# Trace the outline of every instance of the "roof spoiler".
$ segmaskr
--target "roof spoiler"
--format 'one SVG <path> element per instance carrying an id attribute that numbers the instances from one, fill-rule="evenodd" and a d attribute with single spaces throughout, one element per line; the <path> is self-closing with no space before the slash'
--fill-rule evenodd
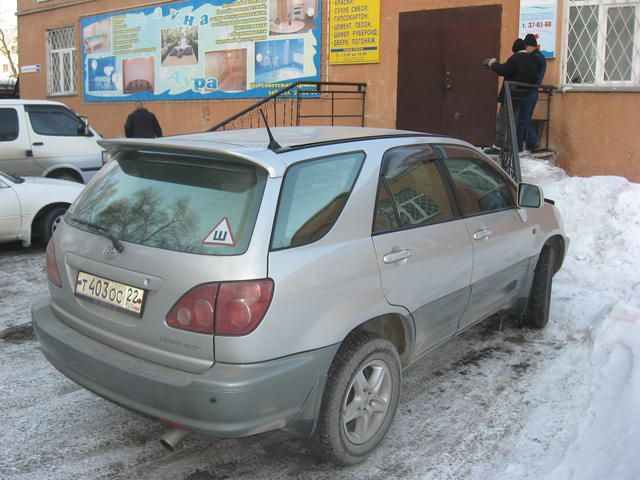
<path id="1" fill-rule="evenodd" d="M 286 164 L 277 158 L 273 158 L 268 162 L 261 159 L 235 152 L 229 152 L 227 149 L 217 148 L 211 144 L 205 145 L 199 144 L 195 145 L 191 145 L 185 142 L 178 145 L 170 143 L 157 139 L 113 139 L 103 140 L 96 142 L 111 154 L 122 151 L 138 151 L 179 154 L 184 155 L 193 155 L 203 157 L 209 157 L 231 162 L 235 161 L 255 165 L 266 171 L 270 177 L 275 178 L 282 177 L 286 169 Z"/>

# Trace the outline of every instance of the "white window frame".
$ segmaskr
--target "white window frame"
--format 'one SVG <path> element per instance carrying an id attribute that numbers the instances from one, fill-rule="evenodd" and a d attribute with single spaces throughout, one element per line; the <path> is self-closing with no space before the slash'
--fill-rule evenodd
<path id="1" fill-rule="evenodd" d="M 45 40 L 47 53 L 47 93 L 49 97 L 77 95 L 77 76 L 75 36 L 75 27 L 71 26 L 46 31 L 46 36 Z M 59 31 L 62 30 L 72 30 L 74 47 L 52 49 L 49 34 L 54 31 Z M 64 90 L 65 80 L 64 70 L 65 58 L 67 56 L 70 67 L 70 89 Z M 60 88 L 58 91 L 54 90 L 54 70 L 52 61 L 58 64 L 57 75 Z"/>
<path id="2" fill-rule="evenodd" d="M 563 58 L 561 76 L 562 91 L 574 90 L 589 91 L 640 91 L 640 0 L 564 0 Z M 567 71 L 569 56 L 570 12 L 570 8 L 578 6 L 598 6 L 598 31 L 596 39 L 596 55 L 595 78 L 594 83 L 568 83 L 567 78 Z M 625 81 L 605 80 L 606 44 L 608 9 L 612 7 L 623 7 L 626 6 L 635 7 L 635 29 L 633 41 L 634 45 L 632 55 L 632 79 Z"/>

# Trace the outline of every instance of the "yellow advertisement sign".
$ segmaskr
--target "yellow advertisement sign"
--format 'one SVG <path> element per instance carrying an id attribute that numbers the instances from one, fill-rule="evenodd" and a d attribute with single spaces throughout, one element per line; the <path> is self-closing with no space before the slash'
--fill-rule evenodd
<path id="1" fill-rule="evenodd" d="M 336 65 L 341 64 L 351 64 L 378 63 L 380 59 L 379 37 L 380 25 L 380 0 L 330 0 L 330 25 L 329 50 L 330 64 Z"/>

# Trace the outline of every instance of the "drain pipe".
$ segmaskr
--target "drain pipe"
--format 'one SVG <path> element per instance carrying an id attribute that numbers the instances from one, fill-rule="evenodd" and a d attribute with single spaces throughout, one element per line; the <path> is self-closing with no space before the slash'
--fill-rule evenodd
<path id="1" fill-rule="evenodd" d="M 170 427 L 165 432 L 160 439 L 160 443 L 166 448 L 171 451 L 174 451 L 177 447 L 191 432 L 180 428 Z"/>

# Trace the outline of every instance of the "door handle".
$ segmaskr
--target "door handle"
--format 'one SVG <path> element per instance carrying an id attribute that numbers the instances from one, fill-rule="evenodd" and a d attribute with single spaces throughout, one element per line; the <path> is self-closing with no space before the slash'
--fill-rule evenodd
<path id="1" fill-rule="evenodd" d="M 483 229 L 476 231 L 473 235 L 474 240 L 479 240 L 488 239 L 492 234 L 492 233 L 489 229 L 483 228 Z"/>
<path id="2" fill-rule="evenodd" d="M 398 251 L 394 251 L 387 253 L 383 258 L 383 263 L 388 264 L 399 262 L 405 260 L 411 256 L 410 250 L 399 250 Z"/>
<path id="3" fill-rule="evenodd" d="M 43 142 L 36 142 L 32 143 L 32 146 L 42 146 L 44 145 Z"/>

